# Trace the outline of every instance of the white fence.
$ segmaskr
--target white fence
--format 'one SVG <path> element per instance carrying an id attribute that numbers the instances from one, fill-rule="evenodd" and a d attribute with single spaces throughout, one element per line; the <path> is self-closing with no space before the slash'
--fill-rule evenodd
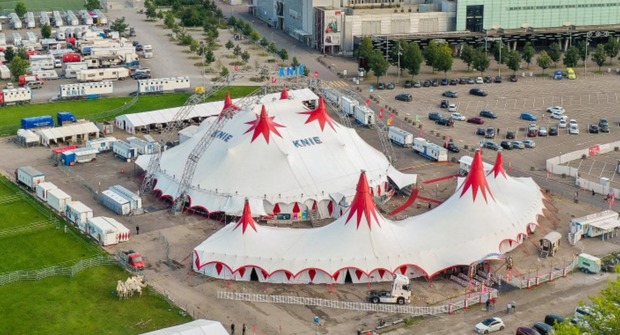
<path id="1" fill-rule="evenodd" d="M 382 312 L 402 314 L 407 314 L 413 316 L 419 316 L 445 314 L 451 314 L 457 310 L 468 308 L 473 305 L 485 302 L 489 297 L 493 298 L 498 296 L 498 292 L 492 288 L 486 293 L 474 293 L 450 303 L 436 306 L 419 306 L 388 304 L 376 304 L 361 302 L 352 302 L 306 297 L 278 295 L 274 295 L 221 291 L 217 291 L 217 298 L 220 299 L 264 303 L 302 305 L 322 307 L 337 309 L 361 311 Z"/>
<path id="2" fill-rule="evenodd" d="M 565 277 L 577 266 L 578 262 L 576 258 L 575 258 L 566 265 L 567 266 L 561 267 L 555 267 L 550 271 L 539 271 L 534 273 L 521 276 L 513 276 L 509 283 L 513 286 L 521 289 L 526 288 L 530 288 L 538 285 L 545 282 L 551 282 L 559 278 Z"/>

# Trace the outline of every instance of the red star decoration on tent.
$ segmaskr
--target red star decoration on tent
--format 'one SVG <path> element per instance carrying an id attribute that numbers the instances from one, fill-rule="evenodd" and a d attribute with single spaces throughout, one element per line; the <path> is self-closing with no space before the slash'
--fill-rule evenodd
<path id="1" fill-rule="evenodd" d="M 325 103 L 323 97 L 320 97 L 318 107 L 314 110 L 306 112 L 302 112 L 299 114 L 305 114 L 309 116 L 305 124 L 307 124 L 313 121 L 318 121 L 321 129 L 323 131 L 326 124 L 328 124 L 335 132 L 334 122 L 327 112 L 325 107 Z"/>
<path id="2" fill-rule="evenodd" d="M 290 97 L 289 96 L 288 92 L 285 86 L 282 91 L 280 96 L 280 100 L 286 100 Z"/>
<path id="3" fill-rule="evenodd" d="M 462 188 L 461 197 L 466 193 L 468 189 L 472 189 L 473 200 L 475 201 L 478 191 L 480 191 L 484 198 L 485 202 L 488 202 L 487 193 L 492 197 L 493 197 L 485 176 L 483 169 L 483 165 L 480 151 L 476 152 L 468 175 L 463 183 Z"/>
<path id="4" fill-rule="evenodd" d="M 252 125 L 244 134 L 245 134 L 251 131 L 254 131 L 251 142 L 253 142 L 261 133 L 268 144 L 270 137 L 270 133 L 272 132 L 282 138 L 276 127 L 286 127 L 282 125 L 275 122 L 274 121 L 275 116 L 271 117 L 267 114 L 266 108 L 263 104 L 260 115 L 257 115 L 256 120 L 245 123 Z"/>
<path id="5" fill-rule="evenodd" d="M 226 95 L 223 108 L 222 111 L 226 110 L 227 109 L 232 108 L 232 110 L 240 110 L 240 108 L 233 103 L 229 92 L 227 92 Z"/>
<path id="6" fill-rule="evenodd" d="M 496 179 L 500 173 L 501 174 L 507 179 L 507 175 L 505 170 L 503 167 L 503 156 L 501 152 L 501 151 L 497 153 L 497 155 L 496 160 L 493 168 L 489 174 L 490 176 L 491 172 Z"/>
<path id="7" fill-rule="evenodd" d="M 362 214 L 365 218 L 369 229 L 371 229 L 372 219 L 380 226 L 378 219 L 377 209 L 370 192 L 366 176 L 364 171 L 362 171 L 358 182 L 356 194 L 349 209 L 349 213 L 345 224 L 347 224 L 354 215 L 356 213 L 357 228 L 359 229 L 362 219 Z"/>
<path id="8" fill-rule="evenodd" d="M 242 233 L 244 234 L 246 230 L 250 227 L 255 231 L 257 231 L 255 222 L 252 217 L 248 200 L 246 200 L 244 206 L 243 212 L 242 215 L 236 224 L 236 226 L 232 229 L 235 230 L 240 226 L 242 227 Z"/>

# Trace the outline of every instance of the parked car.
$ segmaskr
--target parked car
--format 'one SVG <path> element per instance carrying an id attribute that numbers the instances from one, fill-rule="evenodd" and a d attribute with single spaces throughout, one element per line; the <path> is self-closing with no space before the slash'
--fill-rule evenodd
<path id="1" fill-rule="evenodd" d="M 458 107 L 454 104 L 449 104 L 448 109 L 449 112 L 456 112 L 457 108 Z"/>
<path id="2" fill-rule="evenodd" d="M 483 117 L 494 119 L 498 118 L 497 117 L 497 116 L 494 112 L 485 110 L 479 113 L 480 116 Z"/>
<path id="3" fill-rule="evenodd" d="M 485 120 L 479 117 L 472 117 L 467 120 L 467 123 L 479 124 L 480 125 L 484 124 Z"/>
<path id="4" fill-rule="evenodd" d="M 413 99 L 411 94 L 403 93 L 404 94 L 399 94 L 395 96 L 395 99 L 400 101 L 411 102 Z"/>
<path id="5" fill-rule="evenodd" d="M 609 133 L 609 123 L 607 119 L 600 119 L 598 124 L 600 132 Z"/>
<path id="6" fill-rule="evenodd" d="M 512 82 L 516 82 L 518 81 L 518 77 L 517 76 L 513 74 L 513 75 L 510 76 L 510 81 Z"/>
<path id="7" fill-rule="evenodd" d="M 484 83 L 491 83 L 493 82 L 493 78 L 492 77 L 487 75 L 487 76 L 484 77 Z"/>
<path id="8" fill-rule="evenodd" d="M 135 46 L 136 51 L 143 51 L 144 49 L 143 45 L 139 44 Z"/>
<path id="9" fill-rule="evenodd" d="M 142 80 L 151 78 L 151 77 L 150 73 L 144 72 L 138 72 L 140 73 L 135 73 L 132 77 L 133 79 L 138 80 Z"/>
<path id="10" fill-rule="evenodd" d="M 488 127 L 486 130 L 485 134 L 485 138 L 494 138 L 495 136 L 495 128 L 493 127 Z"/>
<path id="11" fill-rule="evenodd" d="M 395 89 L 395 85 L 396 86 L 393 82 L 391 82 L 387 84 L 386 87 L 387 89 L 391 90 Z"/>
<path id="12" fill-rule="evenodd" d="M 523 142 L 526 148 L 535 148 L 536 146 L 535 142 L 532 140 L 527 140 L 523 141 Z"/>
<path id="13" fill-rule="evenodd" d="M 477 88 L 474 88 L 469 91 L 470 95 L 481 96 L 487 96 L 487 92 L 481 89 Z"/>
<path id="14" fill-rule="evenodd" d="M 589 128 L 589 133 L 599 133 L 599 129 L 598 125 L 594 124 L 591 124 Z"/>
<path id="15" fill-rule="evenodd" d="M 563 107 L 559 106 L 551 106 L 546 109 L 547 112 L 552 113 L 557 112 L 555 113 L 563 114 L 565 113 L 565 109 Z"/>
<path id="16" fill-rule="evenodd" d="M 558 324 L 564 322 L 565 318 L 559 315 L 555 314 L 549 314 L 545 316 L 544 322 L 549 325 L 554 326 L 557 322 Z"/>
<path id="17" fill-rule="evenodd" d="M 483 84 L 484 82 L 483 78 L 482 77 L 478 77 L 475 79 L 475 83 L 478 84 Z"/>
<path id="18" fill-rule="evenodd" d="M 495 77 L 494 82 L 495 83 L 502 83 L 502 77 L 498 75 L 498 76 Z"/>
<path id="19" fill-rule="evenodd" d="M 384 90 L 385 88 L 385 83 L 381 82 L 377 84 L 377 89 L 380 90 Z"/>
<path id="20" fill-rule="evenodd" d="M 450 151 L 451 152 L 456 153 L 460 152 L 460 148 L 453 142 L 446 142 L 448 143 L 444 143 L 444 147 Z"/>
<path id="21" fill-rule="evenodd" d="M 457 92 L 452 90 L 448 91 L 444 91 L 442 95 L 445 97 L 453 98 L 457 98 L 458 96 Z"/>
<path id="22" fill-rule="evenodd" d="M 538 136 L 547 136 L 548 134 L 547 128 L 545 127 L 540 127 L 538 131 Z"/>
<path id="23" fill-rule="evenodd" d="M 484 148 L 488 148 L 497 151 L 501 149 L 501 147 L 495 143 L 493 142 L 484 142 L 482 146 Z"/>
<path id="24" fill-rule="evenodd" d="M 580 134 L 579 133 L 579 128 L 577 124 L 570 124 L 569 129 L 569 134 L 576 135 Z"/>
<path id="25" fill-rule="evenodd" d="M 567 116 L 564 114 L 556 112 L 552 112 L 550 116 L 551 118 L 560 120 L 567 119 Z"/>
<path id="26" fill-rule="evenodd" d="M 430 112 L 428 116 L 430 120 L 436 121 L 437 120 L 443 117 L 438 113 L 436 112 Z"/>
<path id="27" fill-rule="evenodd" d="M 432 82 L 432 86 L 434 87 L 438 87 L 439 85 L 439 79 L 433 79 Z"/>
<path id="28" fill-rule="evenodd" d="M 461 121 L 465 121 L 466 119 L 466 117 L 461 114 L 457 112 L 452 112 L 450 116 L 451 119 Z"/>
<path id="29" fill-rule="evenodd" d="M 525 144 L 521 141 L 513 141 L 512 144 L 513 148 L 518 149 L 523 149 L 525 148 Z"/>
<path id="30" fill-rule="evenodd" d="M 537 119 L 537 117 L 531 113 L 525 112 L 520 115 L 520 119 L 530 121 L 536 121 Z"/>
<path id="31" fill-rule="evenodd" d="M 553 327 L 545 323 L 541 322 L 537 322 L 531 327 L 540 333 L 542 335 L 554 335 L 555 333 Z"/>
<path id="32" fill-rule="evenodd" d="M 493 317 L 485 320 L 475 325 L 474 329 L 476 333 L 481 334 L 487 334 L 492 332 L 499 331 L 503 330 L 505 328 L 505 324 L 503 322 L 499 317 Z"/>
<path id="33" fill-rule="evenodd" d="M 534 137 L 538 136 L 538 129 L 535 127 L 530 127 L 529 129 L 528 127 L 527 136 L 530 137 Z"/>
<path id="34" fill-rule="evenodd" d="M 441 86 L 447 86 L 449 84 L 449 80 L 444 78 L 444 79 L 441 80 Z"/>
<path id="35" fill-rule="evenodd" d="M 467 78 L 467 84 L 475 84 L 476 82 L 475 78 Z"/>
<path id="36" fill-rule="evenodd" d="M 559 128 L 566 128 L 567 126 L 567 122 L 564 118 L 564 120 L 560 120 L 559 124 L 558 125 Z"/>
<path id="37" fill-rule="evenodd" d="M 440 103 L 440 108 L 448 108 L 449 104 L 449 101 L 447 100 L 441 100 Z"/>
<path id="38" fill-rule="evenodd" d="M 416 88 L 420 88 L 422 85 L 420 81 L 416 81 L 413 83 L 413 87 Z"/>
<path id="39" fill-rule="evenodd" d="M 521 326 L 523 327 L 518 327 L 516 331 L 516 335 L 542 335 L 534 329 L 530 327 Z"/>
<path id="40" fill-rule="evenodd" d="M 467 84 L 468 80 L 467 78 L 460 78 L 458 82 L 459 84 L 464 85 L 462 84 Z"/>
<path id="41" fill-rule="evenodd" d="M 502 141 L 500 144 L 500 146 L 504 149 L 508 150 L 512 150 L 513 149 L 513 145 L 511 141 Z"/>
<path id="42" fill-rule="evenodd" d="M 24 86 L 29 88 L 32 89 L 39 89 L 43 87 L 43 82 L 39 80 L 34 80 L 36 81 L 31 81 L 25 84 Z"/>
<path id="43" fill-rule="evenodd" d="M 413 85 L 412 81 L 408 80 L 406 80 L 404 84 L 404 88 L 412 88 L 413 86 Z"/>
<path id="44" fill-rule="evenodd" d="M 459 82 L 455 79 L 451 79 L 453 80 L 450 80 L 450 85 L 453 86 L 457 85 L 458 83 Z"/>
<path id="45" fill-rule="evenodd" d="M 441 117 L 441 118 L 435 121 L 437 123 L 435 124 L 451 127 L 454 123 L 454 121 L 452 119 L 448 118 Z"/>
<path id="46" fill-rule="evenodd" d="M 514 139 L 515 137 L 515 133 L 512 131 L 507 131 L 505 137 L 507 139 Z"/>
<path id="47" fill-rule="evenodd" d="M 430 80 L 426 80 L 424 81 L 422 86 L 425 87 L 429 87 L 431 86 L 431 82 Z"/>
<path id="48" fill-rule="evenodd" d="M 559 127 L 554 126 L 552 127 L 550 127 L 549 130 L 548 135 L 551 136 L 558 136 L 559 133 L 558 128 Z"/>
<path id="49" fill-rule="evenodd" d="M 486 133 L 486 132 L 485 128 L 477 128 L 476 133 L 476 135 L 484 136 Z"/>

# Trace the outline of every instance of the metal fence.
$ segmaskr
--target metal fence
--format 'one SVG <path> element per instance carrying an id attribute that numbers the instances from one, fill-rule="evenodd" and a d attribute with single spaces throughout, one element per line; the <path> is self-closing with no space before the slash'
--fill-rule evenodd
<path id="1" fill-rule="evenodd" d="M 136 95 L 131 100 L 127 102 L 122 106 L 111 110 L 93 114 L 85 116 L 87 119 L 93 122 L 107 120 L 120 114 L 133 106 L 138 100 L 140 96 Z"/>
<path id="2" fill-rule="evenodd" d="M 113 256 L 99 256 L 82 260 L 71 266 L 58 266 L 58 265 L 36 270 L 20 270 L 13 272 L 2 274 L 0 274 L 0 286 L 19 281 L 36 281 L 53 276 L 73 276 L 82 271 L 97 266 L 118 264 L 118 262 Z"/>
<path id="3" fill-rule="evenodd" d="M 27 225 L 23 226 L 14 227 L 0 230 L 0 236 L 4 236 L 15 235 L 23 232 L 27 232 L 48 227 L 57 223 L 56 221 L 48 220 L 40 220 L 42 221 L 37 221 Z"/>
<path id="4" fill-rule="evenodd" d="M 520 289 L 526 288 L 530 288 L 533 286 L 537 286 L 542 283 L 546 282 L 550 282 L 556 279 L 567 276 L 569 273 L 575 269 L 579 261 L 575 258 L 563 267 L 554 267 L 552 271 L 537 272 L 537 273 L 520 276 L 513 276 L 510 281 L 509 284 Z"/>
<path id="5" fill-rule="evenodd" d="M 353 302 L 341 301 L 318 298 L 293 296 L 260 294 L 236 292 L 222 291 L 217 291 L 217 298 L 221 299 L 264 303 L 302 305 L 348 310 L 362 311 L 383 312 L 401 314 L 407 314 L 413 316 L 421 316 L 445 314 L 450 314 L 457 310 L 469 308 L 470 306 L 484 302 L 490 297 L 498 297 L 498 291 L 491 289 L 486 293 L 474 293 L 450 303 L 436 306 L 419 306 L 388 304 L 376 304 L 361 302 Z"/>

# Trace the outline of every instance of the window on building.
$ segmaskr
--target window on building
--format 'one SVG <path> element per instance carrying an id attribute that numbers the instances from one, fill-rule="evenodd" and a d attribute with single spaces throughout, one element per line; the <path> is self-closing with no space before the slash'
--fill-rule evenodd
<path id="1" fill-rule="evenodd" d="M 482 32 L 483 28 L 484 5 L 472 5 L 466 7 L 466 24 L 465 29 L 473 32 Z"/>

